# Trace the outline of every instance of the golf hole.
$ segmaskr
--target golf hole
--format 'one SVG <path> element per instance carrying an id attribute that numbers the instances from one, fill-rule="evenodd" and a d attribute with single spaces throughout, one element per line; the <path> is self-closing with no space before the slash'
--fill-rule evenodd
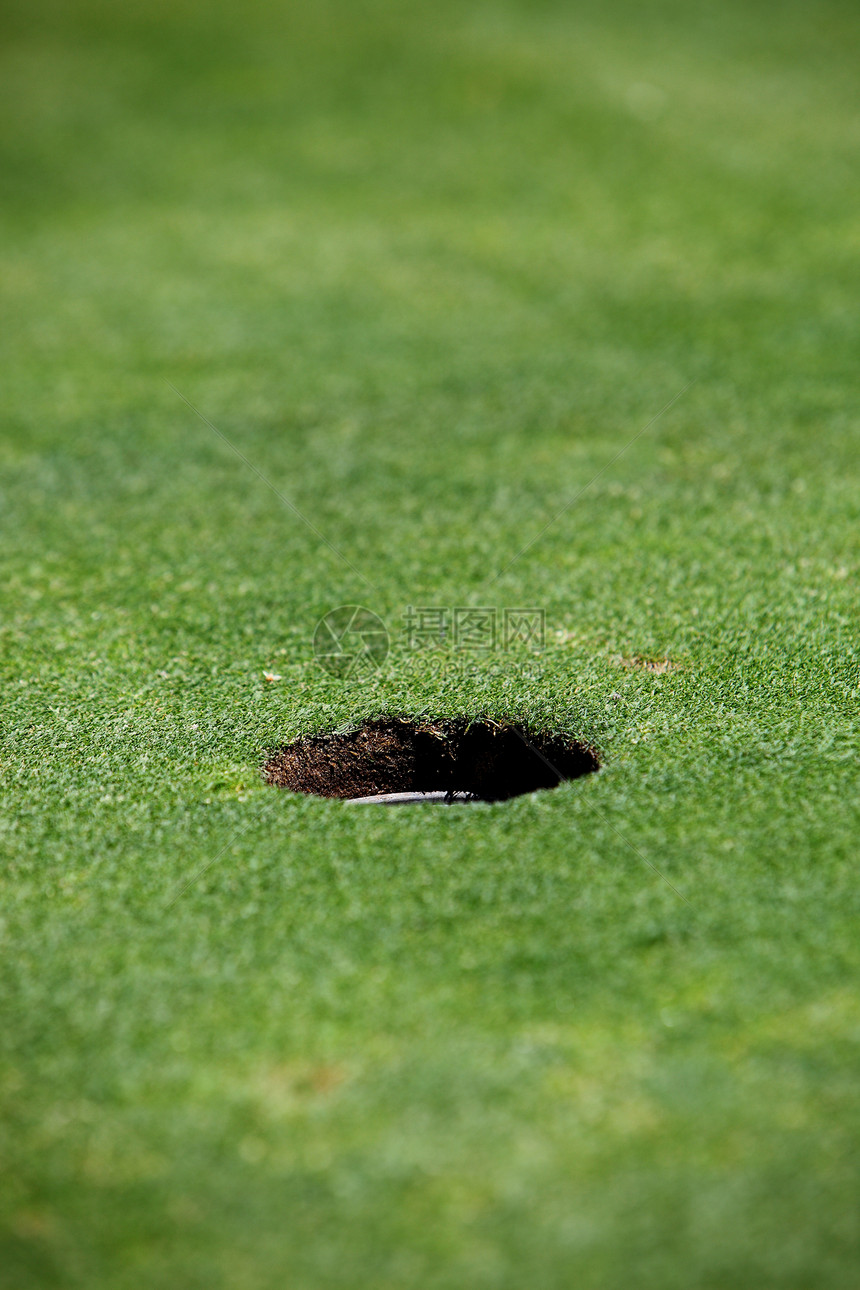
<path id="1" fill-rule="evenodd" d="M 443 719 L 414 721 L 394 716 L 369 720 L 350 732 L 304 737 L 272 754 L 262 770 L 267 783 L 290 791 L 359 802 L 391 805 L 430 802 L 445 804 L 474 801 L 499 801 L 542 789 L 548 789 L 599 769 L 598 757 L 590 746 L 565 736 L 532 731 L 521 725 L 490 720 Z"/>

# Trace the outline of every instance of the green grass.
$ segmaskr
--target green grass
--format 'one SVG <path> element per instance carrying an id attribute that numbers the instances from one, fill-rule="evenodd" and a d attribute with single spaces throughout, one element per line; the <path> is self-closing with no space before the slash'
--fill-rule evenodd
<path id="1" fill-rule="evenodd" d="M 846 4 L 453 2 L 204 5 L 198 0 L 11 0 L 0 59 L 2 199 L 2 893 L 0 897 L 0 1286 L 103 1290 L 406 1290 L 854 1288 L 860 1252 L 858 833 L 858 179 L 857 8 Z M 470 808 L 376 811 L 276 793 L 258 777 L 265 753 L 287 739 L 381 713 L 509 716 L 595 741 L 605 769 L 555 792 Z M 410 652 L 400 622 L 407 605 L 544 607 L 545 650 Z M 339 683 L 313 664 L 312 630 L 327 608 L 362 602 L 389 622 L 392 653 L 371 681 Z M 189 399 L 349 562 L 323 543 L 171 389 Z M 675 660 L 664 675 L 620 663 L 634 656 Z"/>

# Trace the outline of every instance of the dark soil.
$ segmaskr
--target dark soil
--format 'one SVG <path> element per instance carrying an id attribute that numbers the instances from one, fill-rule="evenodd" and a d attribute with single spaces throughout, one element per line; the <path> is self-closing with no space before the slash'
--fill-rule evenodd
<path id="1" fill-rule="evenodd" d="M 290 790 L 327 797 L 347 798 L 405 791 L 467 792 L 480 800 L 497 801 L 539 789 L 545 789 L 600 769 L 595 750 L 570 738 L 529 731 L 526 727 L 487 720 L 448 719 L 416 721 L 393 717 L 365 721 L 359 729 L 349 733 L 305 737 L 273 754 L 262 770 L 268 783 Z"/>

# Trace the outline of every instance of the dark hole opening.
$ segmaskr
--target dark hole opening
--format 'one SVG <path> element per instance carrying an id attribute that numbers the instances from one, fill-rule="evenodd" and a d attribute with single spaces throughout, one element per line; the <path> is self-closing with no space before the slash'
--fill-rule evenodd
<path id="1" fill-rule="evenodd" d="M 291 791 L 344 799 L 408 792 L 463 794 L 482 801 L 499 801 L 537 790 L 557 787 L 559 783 L 596 771 L 600 766 L 594 749 L 571 738 L 532 731 L 521 725 L 488 720 L 445 719 L 417 721 L 394 717 L 369 720 L 350 733 L 304 737 L 276 752 L 262 768 L 266 782 Z"/>

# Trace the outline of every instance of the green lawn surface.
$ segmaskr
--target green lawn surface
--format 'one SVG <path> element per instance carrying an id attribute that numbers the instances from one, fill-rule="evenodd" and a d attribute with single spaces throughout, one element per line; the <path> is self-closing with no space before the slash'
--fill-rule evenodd
<path id="1" fill-rule="evenodd" d="M 202 0 L 9 0 L 0 63 L 2 697 L 0 703 L 0 1285 L 5 1290 L 729 1290 L 856 1290 L 860 1263 L 860 1096 L 858 452 L 860 13 L 854 3 L 501 0 L 332 0 L 203 5 Z M 386 810 L 290 795 L 262 783 L 265 755 L 288 740 L 384 714 L 510 718 L 593 742 L 601 773 L 504 804 Z M 543 609 L 546 645 L 412 649 L 402 627 L 408 606 Z M 378 672 L 341 681 L 314 663 L 312 639 L 320 615 L 340 604 L 363 604 L 387 623 L 392 649 Z"/>

